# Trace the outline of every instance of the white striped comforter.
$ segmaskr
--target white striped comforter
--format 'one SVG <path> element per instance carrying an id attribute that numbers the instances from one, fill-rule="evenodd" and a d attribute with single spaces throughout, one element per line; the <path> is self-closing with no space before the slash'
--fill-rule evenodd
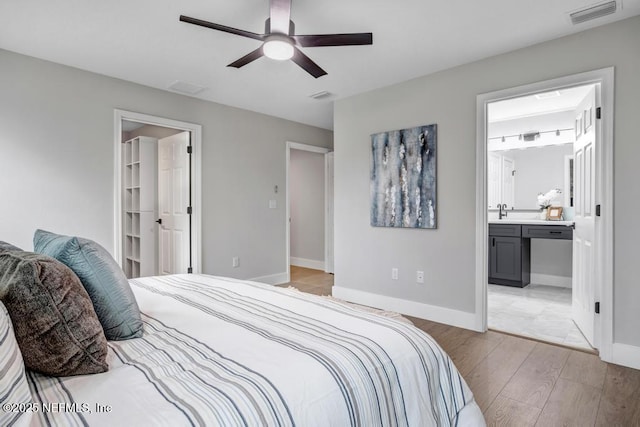
<path id="1" fill-rule="evenodd" d="M 143 338 L 109 343 L 109 373 L 59 379 L 30 373 L 29 380 L 34 400 L 43 409 L 33 415 L 32 425 L 187 426 L 416 426 L 485 425 L 469 389 L 449 358 L 429 335 L 410 325 L 307 294 L 257 283 L 202 275 L 177 275 L 130 280 L 143 316 L 145 331 Z"/>

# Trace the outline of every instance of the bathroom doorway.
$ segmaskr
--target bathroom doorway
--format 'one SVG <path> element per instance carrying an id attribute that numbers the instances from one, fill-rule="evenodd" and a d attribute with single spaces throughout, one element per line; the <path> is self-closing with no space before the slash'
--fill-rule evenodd
<path id="1" fill-rule="evenodd" d="M 607 350 L 611 347 L 610 312 L 601 317 L 595 314 L 596 303 L 611 305 L 611 283 L 603 278 L 610 277 L 612 254 L 607 250 L 612 240 L 612 218 L 596 217 L 604 206 L 610 209 L 612 184 L 609 178 L 612 173 L 610 158 L 612 151 L 611 112 L 603 114 L 610 107 L 613 82 L 612 70 L 607 69 L 478 96 L 479 128 L 478 154 L 482 160 L 478 165 L 482 181 L 478 201 L 483 200 L 483 205 L 478 207 L 478 242 L 489 242 L 479 247 L 477 284 L 478 296 L 484 300 L 485 327 L 578 348 Z M 554 215 L 541 218 L 541 207 L 552 206 Z"/>
<path id="2" fill-rule="evenodd" d="M 586 109 L 585 100 L 594 98 L 595 84 L 580 86 L 528 95 L 490 103 L 487 112 L 487 162 L 488 214 L 490 249 L 489 259 L 490 265 L 488 291 L 488 328 L 585 349 L 592 348 L 572 318 L 573 246 L 573 233 L 567 229 L 574 225 L 573 177 L 570 159 L 574 159 L 574 142 L 593 130 L 593 119 L 587 119 L 591 124 L 586 132 L 587 114 L 593 114 L 593 102 Z M 492 274 L 497 258 L 509 257 L 508 275 Z M 552 221 L 546 219 L 548 205 L 562 207 L 561 217 Z M 524 237 L 533 226 L 537 232 L 549 231 L 548 238 L 532 238 Z M 498 230 L 506 224 L 517 231 L 518 237 L 504 236 Z M 517 246 L 519 259 L 512 259 L 514 241 Z M 505 248 L 495 250 L 496 238 Z M 514 261 L 521 264 L 512 269 Z"/>

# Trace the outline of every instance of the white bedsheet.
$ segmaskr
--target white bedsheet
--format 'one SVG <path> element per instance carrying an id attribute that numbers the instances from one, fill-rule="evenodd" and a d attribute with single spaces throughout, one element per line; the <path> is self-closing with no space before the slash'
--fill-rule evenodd
<path id="1" fill-rule="evenodd" d="M 110 370 L 106 373 L 88 376 L 53 378 L 31 373 L 29 377 L 34 401 L 40 408 L 31 419 L 31 425 L 162 426 L 215 425 L 282 426 L 409 426 L 485 425 L 471 392 L 451 361 L 430 336 L 410 325 L 307 294 L 257 283 L 202 275 L 177 275 L 130 280 L 143 316 L 145 331 L 143 338 L 109 343 Z"/>

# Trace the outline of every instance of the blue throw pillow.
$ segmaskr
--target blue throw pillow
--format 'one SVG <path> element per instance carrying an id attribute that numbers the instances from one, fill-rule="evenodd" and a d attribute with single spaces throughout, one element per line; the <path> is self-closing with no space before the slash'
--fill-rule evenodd
<path id="1" fill-rule="evenodd" d="M 91 299 L 96 313 L 108 340 L 123 340 L 141 337 L 143 332 L 143 326 L 138 306 L 127 279 L 122 270 L 108 252 L 100 245 L 92 240 L 76 237 L 59 235 L 42 230 L 36 230 L 34 237 L 34 251 L 55 258 L 70 268 L 80 279 Z"/>

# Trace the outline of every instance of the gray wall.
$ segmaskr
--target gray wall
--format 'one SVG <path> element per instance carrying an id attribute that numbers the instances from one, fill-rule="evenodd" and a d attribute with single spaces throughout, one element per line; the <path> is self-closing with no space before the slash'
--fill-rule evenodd
<path id="1" fill-rule="evenodd" d="M 531 273 L 534 274 L 557 276 L 568 278 L 572 278 L 573 246 L 572 241 L 568 240 L 538 239 L 531 239 Z M 538 280 L 531 283 L 554 285 L 554 283 L 547 283 L 543 280 Z"/>
<path id="2" fill-rule="evenodd" d="M 95 239 L 113 253 L 114 240 L 114 112 L 116 108 L 201 124 L 203 128 L 202 163 L 202 238 L 203 272 L 245 278 L 286 273 L 286 262 L 284 193 L 273 194 L 274 185 L 285 188 L 286 140 L 331 148 L 333 135 L 330 131 L 218 104 L 203 101 L 0 50 L 0 195 L 0 238 L 30 250 L 33 233 L 36 227 Z M 240 256 L 240 268 L 231 268 L 232 256 Z M 279 209 L 268 209 L 268 200 L 276 198 Z"/>
<path id="3" fill-rule="evenodd" d="M 292 149 L 290 153 L 289 189 L 290 195 L 291 222 L 290 233 L 290 253 L 291 257 L 324 262 L 325 257 L 324 250 L 324 223 L 325 219 L 324 210 L 324 185 L 324 154 Z"/>
<path id="4" fill-rule="evenodd" d="M 640 92 L 638 73 L 640 69 L 640 16 L 569 36 L 338 101 L 335 108 L 335 285 L 470 312 L 475 312 L 475 200 L 476 98 L 479 94 L 615 65 L 615 201 L 614 270 L 615 342 L 640 346 L 640 312 L 636 309 L 640 296 L 636 269 L 639 237 L 637 214 L 640 210 L 640 186 L 627 184 L 637 181 L 640 152 L 637 135 Z M 438 230 L 422 230 L 374 228 L 369 225 L 369 188 L 370 134 L 382 131 L 410 127 L 431 123 L 438 123 Z M 415 285 L 415 269 L 425 270 L 425 285 Z M 400 280 L 391 282 L 390 275 L 391 267 L 400 268 Z"/>

